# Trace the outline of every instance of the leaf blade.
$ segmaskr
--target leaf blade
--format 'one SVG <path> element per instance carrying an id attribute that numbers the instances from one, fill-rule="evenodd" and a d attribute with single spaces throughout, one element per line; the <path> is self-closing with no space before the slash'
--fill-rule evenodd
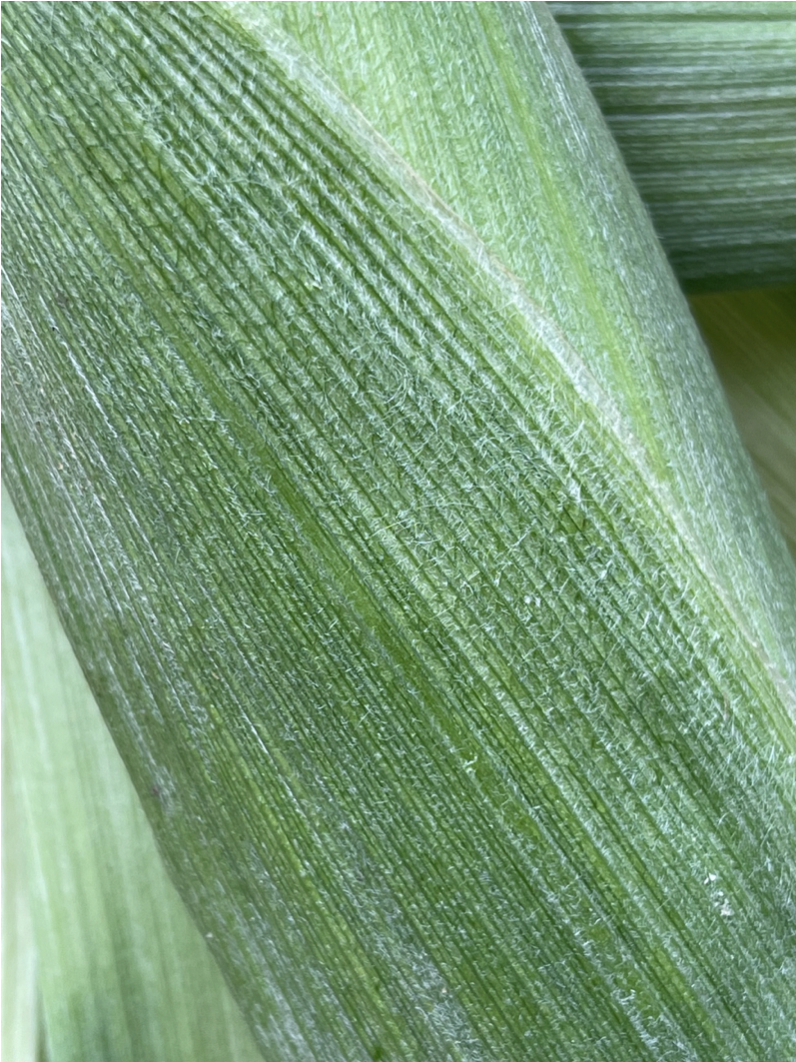
<path id="1" fill-rule="evenodd" d="M 796 582 L 791 561 L 764 511 L 766 507 L 749 461 L 738 446 L 734 427 L 684 300 L 678 300 L 659 247 L 650 237 L 646 212 L 547 11 L 522 5 L 419 5 L 406 9 L 356 4 L 269 4 L 223 5 L 222 13 L 266 38 L 277 22 L 311 55 L 399 153 L 485 243 L 486 247 L 521 283 L 536 311 L 566 342 L 551 341 L 562 359 L 569 344 L 569 375 L 578 380 L 589 374 L 604 393 L 593 400 L 598 405 L 616 404 L 611 420 L 623 420 L 625 446 L 641 448 L 647 477 L 675 495 L 669 508 L 677 509 L 703 565 L 730 594 L 737 617 L 745 615 L 790 683 L 796 683 Z M 705 519 L 705 497 L 710 498 L 711 519 Z M 764 617 L 776 612 L 772 627 Z"/>
<path id="2" fill-rule="evenodd" d="M 11 808 L 13 832 L 4 841 L 4 901 L 10 874 L 21 861 L 29 873 L 16 894 L 25 907 L 26 955 L 33 987 L 15 1009 L 4 1007 L 3 1039 L 13 1059 L 46 1057 L 51 1062 L 77 1062 L 92 1057 L 122 1062 L 145 1057 L 169 1062 L 223 1058 L 250 1062 L 261 1057 L 207 949 L 167 877 L 141 807 L 60 625 L 9 497 L 3 492 L 3 755 L 9 755 L 16 800 Z M 25 990 L 28 979 L 12 978 L 5 990 Z M 10 932 L 6 922 L 4 947 Z"/>
<path id="3" fill-rule="evenodd" d="M 796 142 L 791 133 L 796 115 L 796 98 L 793 92 L 796 49 L 796 6 L 791 3 L 749 6 L 736 3 L 670 4 L 551 3 L 551 7 L 608 121 L 648 208 L 674 268 L 686 289 L 695 292 L 793 283 L 796 254 Z"/>
<path id="4" fill-rule="evenodd" d="M 793 722 L 786 688 L 701 565 L 702 555 L 661 496 L 609 399 L 505 272 L 278 36 L 264 53 L 225 20 L 207 21 L 193 7 L 111 8 L 111 16 L 59 8 L 77 78 L 57 48 L 17 37 L 36 96 L 15 84 L 14 207 L 10 227 L 15 275 L 5 283 L 11 356 L 5 466 L 82 661 L 197 920 L 217 938 L 227 973 L 267 1048 L 286 1057 L 456 1056 L 643 1058 L 650 1036 L 689 1043 L 695 1057 L 781 1046 L 787 1036 L 788 880 L 771 881 L 765 866 L 791 846 Z M 723 915 L 703 881 L 720 870 L 733 915 Z M 164 101 L 176 98 L 192 132 L 181 136 Z"/>

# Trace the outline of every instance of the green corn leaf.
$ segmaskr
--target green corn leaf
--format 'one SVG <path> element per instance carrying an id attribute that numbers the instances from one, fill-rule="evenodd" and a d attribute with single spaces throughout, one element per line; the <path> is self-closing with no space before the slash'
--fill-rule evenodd
<path id="1" fill-rule="evenodd" d="M 709 348 L 727 394 L 741 435 L 751 454 L 775 516 L 792 554 L 796 557 L 796 286 L 782 289 L 696 296 L 691 299 L 692 309 Z"/>
<path id="2" fill-rule="evenodd" d="M 794 600 L 792 565 L 766 523 L 756 519 L 762 496 L 751 477 L 685 306 L 673 296 L 670 273 L 650 238 L 644 211 L 594 108 L 543 9 L 532 16 L 524 5 L 475 4 L 401 6 L 353 3 L 281 3 L 224 5 L 266 42 L 275 22 L 315 58 L 397 152 L 485 242 L 489 250 L 515 275 L 551 324 L 565 335 L 592 375 L 615 403 L 634 439 L 643 449 L 653 475 L 664 481 L 726 588 L 778 660 L 784 657 L 761 627 L 770 611 L 785 613 L 784 630 L 792 631 Z M 711 520 L 705 520 L 705 496 L 711 497 Z"/>
<path id="3" fill-rule="evenodd" d="M 796 3 L 558 3 L 550 6 L 601 107 L 682 284 L 691 291 L 796 283 Z"/>
<path id="4" fill-rule="evenodd" d="M 4 475 L 89 683 L 132 776 L 174 879 L 270 1060 L 758 1060 L 788 1056 L 796 1008 L 794 818 L 796 572 L 742 449 L 698 334 L 600 115 L 549 15 L 541 5 L 386 5 L 381 37 L 374 18 L 359 59 L 370 90 L 357 97 L 346 80 L 336 8 L 351 15 L 352 37 L 373 6 L 313 9 L 321 49 L 275 5 L 57 5 L 9 6 L 5 19 Z M 388 39 L 422 71 L 407 94 L 386 59 Z M 475 182 L 474 142 L 490 153 L 494 184 Z"/>
<path id="5" fill-rule="evenodd" d="M 253 1062 L 261 1056 L 211 956 L 167 877 L 139 801 L 61 627 L 10 501 L 3 497 L 3 600 L 4 904 L 4 1058 L 18 1062 L 46 1057 L 51 1062 L 139 1062 L 202 1062 Z M 35 1027 L 41 998 L 42 1029 Z M 28 881 L 19 882 L 21 865 Z"/>

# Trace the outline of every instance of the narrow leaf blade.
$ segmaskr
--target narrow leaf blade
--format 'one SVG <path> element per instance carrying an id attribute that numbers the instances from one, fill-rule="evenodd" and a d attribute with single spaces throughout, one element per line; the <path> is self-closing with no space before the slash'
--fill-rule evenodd
<path id="1" fill-rule="evenodd" d="M 4 796 L 4 814 L 14 815 L 8 835 L 4 827 L 3 898 L 12 897 L 21 913 L 8 924 L 4 907 L 4 1057 L 14 1061 L 80 1062 L 91 1059 L 133 1062 L 145 1058 L 161 1062 L 216 1061 L 251 1062 L 262 1058 L 211 956 L 167 877 L 141 806 L 60 624 L 10 500 L 3 494 L 3 754 L 12 757 L 2 776 L 14 784 L 12 807 Z M 45 1040 L 39 1056 L 39 995 Z M 6 948 L 15 948 L 17 966 L 6 965 Z M 16 878 L 20 864 L 28 869 L 23 883 Z"/>

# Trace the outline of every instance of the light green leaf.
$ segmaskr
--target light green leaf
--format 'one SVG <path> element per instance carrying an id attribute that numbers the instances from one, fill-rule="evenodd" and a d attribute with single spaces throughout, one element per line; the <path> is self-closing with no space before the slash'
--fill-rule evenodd
<path id="1" fill-rule="evenodd" d="M 2 977 L 3 995 L 0 1040 L 3 1058 L 21 1062 L 37 1062 L 39 1041 L 39 1005 L 36 963 L 36 953 L 30 909 L 30 881 L 23 850 L 24 834 L 21 821 L 19 784 L 13 756 L 11 752 L 8 728 L 4 724 L 2 738 Z"/>
<path id="2" fill-rule="evenodd" d="M 201 5 L 14 5 L 6 16 L 4 471 L 85 672 L 141 795 L 176 883 L 214 949 L 269 1059 L 751 1060 L 784 1056 L 796 1007 L 794 755 L 796 573 L 739 443 L 714 374 L 644 211 L 576 66 L 542 5 L 388 5 L 382 34 L 418 67 L 418 109 L 388 128 L 364 105 L 411 100 L 380 47 L 360 63 L 375 91 L 358 99 L 375 128 L 274 22 L 282 8 Z M 322 57 L 335 79 L 339 4 L 318 10 Z M 495 184 L 472 182 L 475 144 L 494 159 Z"/>
<path id="3" fill-rule="evenodd" d="M 796 3 L 702 3 L 554 3 L 550 6 L 601 107 L 681 282 L 692 291 L 796 282 Z"/>
<path id="4" fill-rule="evenodd" d="M 796 287 L 728 294 L 695 296 L 691 300 L 691 306 L 721 378 L 742 437 L 752 456 L 776 518 L 792 553 L 796 557 Z"/>
<path id="5" fill-rule="evenodd" d="M 3 498 L 3 702 L 4 806 L 3 1057 L 11 1062 L 31 1062 L 44 1056 L 51 1062 L 189 1062 L 253 1062 L 261 1057 L 208 949 L 166 875 L 143 811 L 61 626 L 9 499 Z M 41 997 L 43 1054 L 37 1055 L 38 993 Z M 26 863 L 26 881 L 18 880 Z"/>

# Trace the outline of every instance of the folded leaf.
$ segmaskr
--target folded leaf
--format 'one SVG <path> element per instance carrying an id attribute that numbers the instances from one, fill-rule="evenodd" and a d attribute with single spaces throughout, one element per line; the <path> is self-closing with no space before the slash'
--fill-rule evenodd
<path id="1" fill-rule="evenodd" d="M 796 282 L 796 3 L 569 3 L 553 2 L 551 8 L 598 101 L 645 202 L 675 271 L 687 290 L 699 291 Z"/>
<path id="2" fill-rule="evenodd" d="M 60 624 L 12 505 L 3 493 L 3 783 L 14 788 L 4 791 L 3 1056 L 13 1062 L 82 1062 L 86 1060 L 176 1062 L 253 1062 L 261 1056 L 203 941 L 167 877 L 141 806 Z M 43 1024 L 40 1054 L 37 1045 L 39 992 Z M 6 961 L 6 948 L 14 948 L 16 963 Z M 17 879 L 21 865 L 27 870 L 23 883 Z"/>
<path id="3" fill-rule="evenodd" d="M 491 115 L 498 158 L 508 149 L 501 122 L 529 123 L 537 197 L 499 181 L 508 224 L 474 232 L 465 192 L 442 201 L 335 86 L 260 10 L 225 5 L 15 5 L 6 17 L 4 471 L 85 672 L 144 802 L 174 877 L 270 1059 L 756 1059 L 786 1055 L 796 1000 L 794 880 L 794 566 L 770 521 L 693 324 L 587 90 L 543 7 L 431 5 L 430 30 L 461 26 L 459 8 L 493 28 L 478 54 L 501 74 L 502 104 Z M 510 228 L 523 214 L 534 223 L 528 272 L 515 270 Z M 513 58 L 525 47 L 531 57 L 521 76 Z"/>

